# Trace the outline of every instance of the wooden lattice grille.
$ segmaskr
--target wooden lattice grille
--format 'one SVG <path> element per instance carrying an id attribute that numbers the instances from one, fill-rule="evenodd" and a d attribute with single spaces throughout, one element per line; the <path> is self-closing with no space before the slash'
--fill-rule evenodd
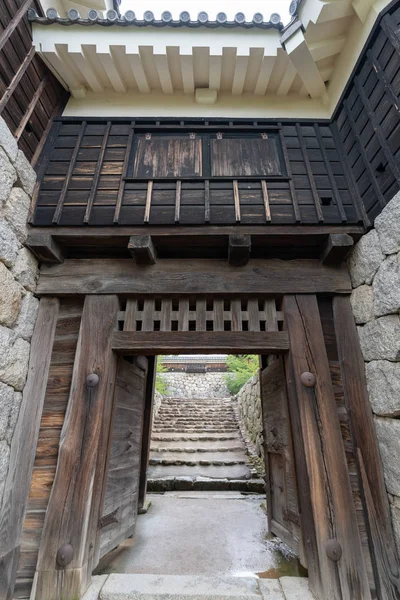
<path id="1" fill-rule="evenodd" d="M 248 299 L 236 298 L 220 298 L 216 299 L 203 297 L 195 298 L 171 298 L 151 299 L 132 298 L 127 300 L 125 312 L 120 313 L 120 327 L 125 331 L 135 331 L 148 332 L 161 331 L 165 332 L 178 331 L 249 331 L 257 332 L 278 330 L 278 321 L 282 320 L 282 316 L 276 307 L 275 299 L 255 298 Z"/>

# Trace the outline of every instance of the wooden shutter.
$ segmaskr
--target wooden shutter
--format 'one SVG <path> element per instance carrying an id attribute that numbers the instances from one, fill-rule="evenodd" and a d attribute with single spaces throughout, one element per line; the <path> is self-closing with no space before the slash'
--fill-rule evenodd
<path id="1" fill-rule="evenodd" d="M 297 489 L 293 456 L 290 422 L 288 412 L 288 402 L 283 362 L 280 358 L 275 360 L 262 370 L 261 377 L 261 390 L 263 421 L 265 461 L 267 477 L 267 512 L 270 531 L 280 537 L 300 558 L 304 563 L 301 540 L 300 519 L 297 494 Z"/>
<path id="2" fill-rule="evenodd" d="M 110 441 L 110 453 L 105 486 L 104 506 L 99 524 L 100 530 L 100 558 L 133 534 L 137 516 L 142 442 L 147 370 L 147 359 L 142 357 L 133 364 L 122 358 L 119 359 L 114 396 L 114 415 L 112 425 Z"/>
<path id="3" fill-rule="evenodd" d="M 211 173 L 213 177 L 236 177 L 259 176 L 263 177 L 272 176 L 278 176 L 282 175 L 276 141 L 274 138 L 265 138 L 231 138 L 215 139 L 211 140 Z"/>
<path id="4" fill-rule="evenodd" d="M 202 175 L 202 145 L 201 138 L 197 137 L 193 139 L 188 137 L 161 137 L 153 136 L 149 139 L 140 136 L 137 141 L 137 148 L 134 161 L 134 176 L 141 178 L 164 178 L 168 177 L 175 178 L 194 177 Z"/>

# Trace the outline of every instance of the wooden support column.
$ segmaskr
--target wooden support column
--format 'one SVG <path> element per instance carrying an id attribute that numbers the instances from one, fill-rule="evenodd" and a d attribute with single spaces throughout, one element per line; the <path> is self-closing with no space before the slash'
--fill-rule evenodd
<path id="1" fill-rule="evenodd" d="M 302 530 L 310 580 L 310 588 L 319 600 L 336 600 L 341 599 L 366 600 L 371 598 L 369 585 L 359 533 L 336 405 L 317 302 L 315 295 L 299 295 L 284 297 L 284 318 L 289 335 L 290 351 L 287 366 L 290 411 L 292 421 L 297 424 L 295 447 L 297 473 L 300 484 L 300 510 L 302 517 Z M 301 446 L 299 454 L 296 446 Z"/>
<path id="2" fill-rule="evenodd" d="M 362 485 L 364 507 L 366 515 L 368 533 L 378 591 L 378 599 L 393 600 L 400 598 L 400 566 L 393 534 L 390 511 L 380 456 L 367 389 L 364 362 L 359 343 L 357 330 L 348 297 L 334 297 L 333 305 L 335 332 L 346 406 L 351 417 L 350 425 L 354 443 L 358 450 L 358 459 Z"/>
<path id="3" fill-rule="evenodd" d="M 155 248 L 150 235 L 134 235 L 130 237 L 128 245 L 128 249 L 135 261 L 139 265 L 151 265 L 156 263 L 157 257 L 157 252 Z"/>
<path id="4" fill-rule="evenodd" d="M 116 372 L 116 359 L 111 349 L 112 334 L 117 322 L 118 297 L 111 296 L 88 296 L 85 300 L 74 364 L 70 396 L 61 436 L 57 467 L 46 515 L 31 598 L 38 600 L 68 600 L 81 597 L 91 580 L 91 574 L 98 556 L 99 534 L 98 524 L 104 491 L 105 470 L 113 401 L 113 390 Z"/>
<path id="5" fill-rule="evenodd" d="M 229 235 L 229 240 L 228 261 L 230 265 L 237 266 L 242 266 L 247 264 L 250 258 L 251 248 L 251 235 L 235 234 Z"/>
<path id="6" fill-rule="evenodd" d="M 23 394 L 22 402 L 18 419 L 11 445 L 9 470 L 6 479 L 3 500 L 0 512 L 0 599 L 10 600 L 13 596 L 14 582 L 18 564 L 20 549 L 20 540 L 31 479 L 36 447 L 45 395 L 59 307 L 59 299 L 51 298 L 45 298 L 40 301 L 38 314 L 32 339 L 28 375 Z"/>
<path id="7" fill-rule="evenodd" d="M 141 458 L 138 505 L 139 513 L 144 512 L 147 484 L 147 472 L 150 450 L 152 424 L 153 402 L 155 389 L 156 371 L 156 366 L 157 356 L 152 356 L 148 358 L 148 368 L 146 386 L 143 428 L 142 449 Z"/>

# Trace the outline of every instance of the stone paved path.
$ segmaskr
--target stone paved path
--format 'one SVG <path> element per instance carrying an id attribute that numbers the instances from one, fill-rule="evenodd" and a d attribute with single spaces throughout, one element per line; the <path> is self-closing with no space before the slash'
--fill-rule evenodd
<path id="1" fill-rule="evenodd" d="M 230 399 L 211 398 L 207 399 L 165 398 L 162 403 L 153 427 L 150 460 L 148 475 L 148 491 L 188 490 L 192 489 L 205 490 L 236 490 L 264 493 L 264 482 L 257 475 L 251 464 Z"/>

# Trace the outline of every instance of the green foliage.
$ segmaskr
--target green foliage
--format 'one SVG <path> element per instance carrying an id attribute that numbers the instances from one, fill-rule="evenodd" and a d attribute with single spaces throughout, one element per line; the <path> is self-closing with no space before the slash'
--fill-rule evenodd
<path id="1" fill-rule="evenodd" d="M 241 354 L 239 355 L 228 355 L 227 360 L 228 373 L 226 376 L 226 381 L 228 389 L 231 395 L 237 394 L 243 385 L 248 381 L 250 377 L 257 373 L 259 366 L 259 360 L 257 355 Z"/>
<path id="2" fill-rule="evenodd" d="M 166 395 L 168 391 L 168 387 L 166 382 L 159 375 L 168 371 L 167 370 L 162 364 L 163 356 L 162 357 L 161 355 L 157 357 L 156 372 L 156 378 L 155 387 L 158 392 L 163 395 Z"/>

